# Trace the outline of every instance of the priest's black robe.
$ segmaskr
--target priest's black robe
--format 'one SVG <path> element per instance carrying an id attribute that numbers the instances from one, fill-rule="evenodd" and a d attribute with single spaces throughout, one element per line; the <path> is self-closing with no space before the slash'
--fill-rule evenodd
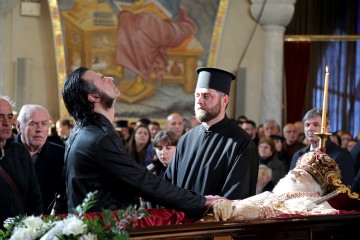
<path id="1" fill-rule="evenodd" d="M 223 120 L 211 126 L 208 130 L 201 124 L 195 127 L 181 137 L 177 145 L 177 149 L 164 177 L 167 180 L 181 187 L 195 192 L 202 195 L 219 195 L 231 199 L 243 199 L 254 195 L 256 191 L 256 185 L 258 170 L 258 151 L 255 144 L 247 133 L 232 120 L 226 116 Z"/>

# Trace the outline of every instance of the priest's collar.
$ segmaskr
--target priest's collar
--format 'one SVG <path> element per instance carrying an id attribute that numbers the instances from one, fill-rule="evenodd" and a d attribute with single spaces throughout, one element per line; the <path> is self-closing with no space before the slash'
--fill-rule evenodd
<path id="1" fill-rule="evenodd" d="M 219 132 L 222 129 L 231 121 L 227 116 L 226 114 L 223 119 L 218 122 L 214 124 L 209 127 L 206 127 L 205 124 L 202 124 L 202 125 L 206 130 L 207 131 Z"/>

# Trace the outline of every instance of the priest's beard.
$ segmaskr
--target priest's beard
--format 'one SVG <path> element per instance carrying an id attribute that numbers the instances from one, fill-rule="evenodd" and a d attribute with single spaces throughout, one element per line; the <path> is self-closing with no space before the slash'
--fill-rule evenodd
<path id="1" fill-rule="evenodd" d="M 197 110 L 196 106 L 194 107 L 196 120 L 197 119 L 200 122 L 208 122 L 212 120 L 217 117 L 220 113 L 221 109 L 221 100 L 220 98 L 216 105 L 207 109 L 202 109 L 204 110 L 198 109 Z"/>
<path id="2" fill-rule="evenodd" d="M 279 180 L 279 181 L 274 188 L 273 191 L 274 194 L 279 195 L 284 193 L 301 192 L 312 192 L 321 194 L 323 192 L 322 191 L 319 184 L 314 180 L 315 181 L 300 181 L 294 176 L 293 176 L 290 171 L 286 176 Z"/>
<path id="3" fill-rule="evenodd" d="M 114 105 L 116 99 L 110 97 L 109 95 L 102 91 L 98 89 L 98 94 L 101 100 L 100 99 L 100 103 L 103 107 L 103 108 L 107 110 L 112 108 Z"/>

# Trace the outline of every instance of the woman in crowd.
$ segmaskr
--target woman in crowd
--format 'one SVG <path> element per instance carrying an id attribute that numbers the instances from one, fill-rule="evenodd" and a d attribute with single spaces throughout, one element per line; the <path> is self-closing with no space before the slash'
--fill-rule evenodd
<path id="1" fill-rule="evenodd" d="M 127 147 L 128 152 L 133 158 L 135 160 L 140 164 L 146 166 L 148 166 L 151 162 L 154 156 L 153 146 L 151 140 L 151 135 L 150 131 L 146 125 L 142 124 L 136 126 L 128 144 Z"/>
<path id="2" fill-rule="evenodd" d="M 275 144 L 273 140 L 269 137 L 264 137 L 259 140 L 258 150 L 260 158 L 259 160 L 259 164 L 264 164 L 268 166 L 268 167 L 272 169 L 272 182 L 275 184 L 283 177 L 285 176 L 287 172 L 285 164 L 281 161 L 279 159 L 276 153 Z"/>
<path id="3" fill-rule="evenodd" d="M 150 170 L 149 171 L 158 176 L 163 177 L 166 170 L 171 161 L 176 150 L 176 146 L 178 142 L 178 137 L 176 133 L 170 130 L 162 130 L 156 134 L 153 140 L 153 146 L 156 154 L 151 164 L 146 167 Z M 140 206 L 145 209 L 158 208 L 162 208 L 159 206 L 154 203 L 147 201 L 140 197 Z"/>
<path id="4" fill-rule="evenodd" d="M 151 164 L 149 166 L 148 164 L 148 169 L 155 174 L 161 177 L 163 177 L 164 173 L 171 161 L 174 154 L 176 150 L 176 146 L 178 142 L 178 138 L 177 136 L 173 131 L 169 130 L 162 130 L 156 134 L 154 139 L 153 142 L 153 146 L 155 150 L 156 155 Z"/>

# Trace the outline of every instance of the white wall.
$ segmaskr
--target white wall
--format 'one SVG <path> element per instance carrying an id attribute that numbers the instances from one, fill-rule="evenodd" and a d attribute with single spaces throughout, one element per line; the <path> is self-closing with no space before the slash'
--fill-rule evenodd
<path id="1" fill-rule="evenodd" d="M 17 111 L 25 103 L 34 103 L 42 105 L 49 109 L 51 115 L 55 117 L 59 117 L 59 113 L 58 87 L 56 78 L 55 57 L 53 43 L 52 30 L 47 1 L 41 1 L 41 15 L 37 17 L 24 16 L 20 15 L 20 9 L 21 3 L 17 4 L 10 13 L 6 16 L 6 25 L 5 68 L 5 77 L 6 81 L 4 94 L 8 95 L 16 101 L 16 63 L 18 58 L 23 58 L 28 59 L 29 67 L 26 76 L 26 90 L 23 96 L 19 96 L 19 101 L 16 106 Z"/>
<path id="2" fill-rule="evenodd" d="M 237 79 L 238 85 L 246 86 L 242 92 L 244 92 L 245 96 L 240 96 L 240 100 L 244 102 L 245 112 L 240 112 L 228 111 L 230 116 L 235 118 L 241 115 L 245 115 L 256 122 L 260 119 L 261 83 L 261 67 L 263 63 L 262 57 L 263 49 L 263 39 L 261 26 L 258 26 L 252 39 L 250 40 L 252 33 L 256 26 L 256 24 L 250 13 L 250 1 L 246 0 L 230 0 L 229 5 L 228 12 L 224 26 L 222 39 L 220 48 L 221 50 L 217 57 L 217 66 L 226 68 L 234 73 L 236 73 L 239 68 L 243 68 L 246 72 L 246 79 Z M 240 58 L 244 53 L 249 40 L 250 42 L 246 53 L 241 63 L 240 62 Z M 240 84 L 238 81 L 244 81 Z"/>

